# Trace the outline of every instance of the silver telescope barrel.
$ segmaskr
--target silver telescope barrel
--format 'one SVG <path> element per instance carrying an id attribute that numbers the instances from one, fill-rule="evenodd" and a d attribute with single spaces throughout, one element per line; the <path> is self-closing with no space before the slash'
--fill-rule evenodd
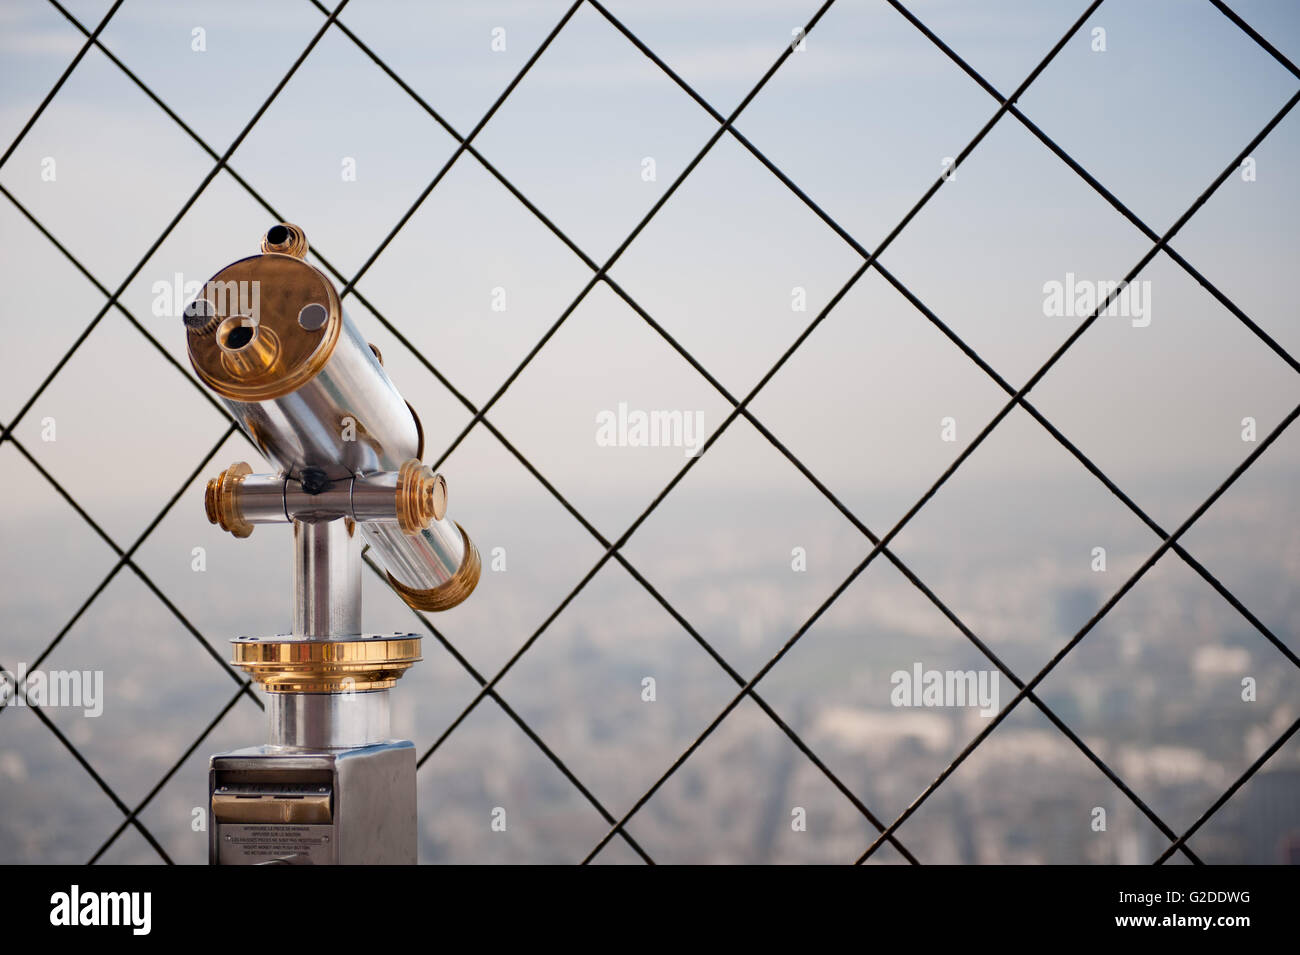
<path id="1" fill-rule="evenodd" d="M 447 609 L 467 597 L 478 581 L 480 563 L 476 548 L 462 529 L 426 500 L 408 500 L 406 522 L 384 516 L 409 464 L 423 455 L 423 434 L 417 417 L 384 371 L 377 352 L 367 344 L 345 312 L 331 280 L 303 259 L 308 247 L 300 229 L 287 223 L 274 226 L 262 240 L 263 253 L 236 261 L 213 276 L 185 316 L 189 357 L 198 377 L 219 396 L 245 433 L 284 475 L 282 510 L 255 490 L 267 477 L 227 471 L 209 486 L 208 517 L 235 533 L 281 512 L 290 519 L 325 519 L 330 512 L 354 519 L 408 605 L 424 610 Z M 408 480 L 407 495 L 434 494 L 426 475 Z M 341 512 L 336 500 L 345 488 L 350 500 Z M 311 498 L 322 496 L 317 517 L 311 514 Z"/>

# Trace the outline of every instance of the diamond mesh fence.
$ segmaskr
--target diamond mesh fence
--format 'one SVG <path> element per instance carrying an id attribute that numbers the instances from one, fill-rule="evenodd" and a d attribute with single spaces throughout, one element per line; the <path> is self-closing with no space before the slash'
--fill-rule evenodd
<path id="1" fill-rule="evenodd" d="M 1243 766 L 1215 787 L 1216 797 L 1173 819 L 1140 793 L 1130 763 L 1116 761 L 1096 734 L 1075 730 L 1076 713 L 1068 712 L 1044 692 L 1050 676 L 1164 558 L 1176 559 L 1186 572 L 1201 579 L 1235 615 L 1235 624 L 1286 658 L 1273 664 L 1287 670 L 1300 664 L 1286 634 L 1257 615 L 1236 592 L 1191 553 L 1187 533 L 1280 440 L 1300 412 L 1300 403 L 1260 432 L 1247 451 L 1191 511 L 1184 509 L 1175 521 L 1144 508 L 1030 398 L 1030 393 L 1100 322 L 1128 302 L 1146 269 L 1171 263 L 1234 317 L 1256 342 L 1295 373 L 1300 363 L 1265 327 L 1175 248 L 1174 239 L 1226 183 L 1240 174 L 1300 100 L 1300 87 L 1252 135 L 1224 146 L 1226 161 L 1188 205 L 1159 230 L 1125 203 L 1018 105 L 1068 44 L 1087 44 L 1103 0 L 1085 5 L 1014 85 L 997 85 L 925 22 L 923 3 L 921 16 L 897 0 L 883 0 L 898 20 L 965 76 L 985 98 L 989 117 L 950 157 L 945 157 L 933 180 L 876 242 L 830 212 L 750 139 L 738 125 L 750 107 L 792 58 L 806 54 L 836 1 L 827 0 L 775 46 L 768 66 L 751 79 L 747 91 L 727 113 L 706 99 L 655 47 L 599 0 L 575 0 L 538 41 L 523 63 L 472 125 L 454 122 L 367 42 L 364 28 L 353 29 L 343 15 L 351 10 L 348 0 L 333 8 L 311 0 L 317 20 L 313 34 L 227 146 L 168 104 L 168 90 L 137 73 L 130 54 L 115 50 L 108 30 L 124 4 L 118 0 L 97 20 L 80 17 L 57 0 L 48 1 L 80 35 L 80 49 L 0 156 L 2 170 L 52 107 L 90 54 L 101 56 L 201 153 L 207 171 L 140 256 L 128 249 L 133 264 L 120 277 L 91 265 L 60 225 L 46 224 L 14 188 L 0 184 L 6 203 L 95 290 L 101 303 L 73 340 L 62 346 L 46 374 L 4 423 L 0 437 L 112 553 L 82 601 L 68 603 L 67 619 L 54 634 L 33 634 L 8 644 L 0 665 L 34 671 L 57 659 L 59 649 L 115 582 L 133 578 L 132 590 L 180 629 L 174 640 L 189 640 L 191 655 L 178 664 L 208 675 L 220 668 L 229 679 L 190 743 L 169 759 L 165 773 L 144 785 L 87 748 L 82 730 L 27 696 L 31 688 L 19 688 L 0 713 L 0 737 L 22 716 L 9 712 L 18 704 L 41 723 L 51 745 L 75 760 L 88 781 L 85 813 L 101 820 L 105 806 L 114 814 L 106 835 L 78 847 L 88 862 L 109 861 L 128 838 L 135 845 L 141 840 L 164 862 L 176 862 L 174 849 L 155 833 L 149 810 L 178 775 L 192 774 L 225 733 L 257 734 L 250 721 L 237 722 L 264 705 L 256 687 L 227 663 L 223 641 L 234 633 L 216 633 L 187 610 L 142 558 L 152 534 L 176 511 L 195 521 L 194 484 L 210 469 L 219 455 L 242 438 L 223 408 L 198 384 L 158 327 L 127 304 L 129 293 L 170 238 L 185 235 L 191 215 L 218 183 L 250 200 L 265 220 L 301 222 L 314 235 L 303 209 L 277 206 L 274 190 L 261 187 L 232 166 L 240 149 L 304 65 L 326 43 L 345 43 L 382 82 L 397 87 L 410 121 L 418 120 L 451 140 L 446 157 L 398 215 L 380 229 L 383 238 L 359 257 L 359 268 L 336 265 L 313 240 L 314 262 L 330 274 L 353 312 L 387 334 L 384 359 L 391 365 L 401 350 L 410 372 L 429 376 L 443 389 L 441 401 L 456 411 L 447 419 L 464 422 L 427 462 L 442 469 L 453 454 L 484 434 L 542 490 L 548 507 L 559 506 L 589 539 L 581 552 L 593 558 L 568 574 L 557 602 L 535 620 L 516 620 L 508 651 L 484 664 L 454 638 L 454 628 L 413 610 L 409 625 L 428 635 L 473 685 L 454 696 L 454 708 L 439 707 L 437 718 L 442 722 L 419 742 L 422 826 L 437 835 L 439 827 L 465 824 L 459 817 L 439 815 L 438 757 L 476 722 L 490 699 L 585 807 L 583 824 L 554 835 L 554 852 L 586 862 L 613 857 L 654 863 L 655 845 L 636 835 L 636 821 L 658 793 L 677 780 L 690 787 L 691 759 L 737 720 L 765 721 L 788 741 L 789 755 L 774 772 L 750 777 L 744 786 L 758 795 L 777 801 L 782 827 L 791 826 L 776 777 L 811 771 L 852 807 L 857 820 L 842 831 L 866 833 L 845 861 L 930 861 L 903 829 L 1004 723 L 1030 710 L 1064 740 L 1121 795 L 1114 812 L 1128 813 L 1155 836 L 1156 851 L 1143 861 L 1201 863 L 1194 836 L 1283 749 L 1300 726 L 1283 708 Z M 1076 186 L 1083 186 L 1127 222 L 1141 253 L 1077 315 L 1078 322 L 1056 337 L 1046 360 L 1034 364 L 1031 373 L 1009 379 L 996 369 L 986 352 L 944 320 L 881 257 L 907 233 L 935 197 L 960 180 L 959 171 L 979 152 L 992 132 L 1013 124 L 1068 168 Z M 1123 582 L 1052 647 L 1051 656 L 1029 663 L 1000 651 L 997 642 L 979 634 L 968 613 L 959 612 L 906 561 L 894 541 L 1005 422 L 1028 416 L 1069 458 L 1147 530 L 1151 543 L 1124 569 Z M 760 393 L 805 346 L 823 323 L 872 274 L 908 303 L 995 388 L 994 412 L 891 525 L 870 526 L 843 494 L 836 494 L 836 481 L 822 478 L 754 410 Z M 843 763 L 818 754 L 824 747 L 801 729 L 804 720 L 766 691 L 772 675 L 873 563 L 888 564 L 962 639 L 972 658 L 1015 687 L 1013 692 L 924 783 L 893 809 L 893 801 L 870 797 L 855 772 L 844 772 Z M 615 268 L 709 156 L 721 148 L 743 151 L 841 243 L 850 264 L 833 292 L 744 390 L 727 386 L 735 376 L 715 373 L 686 343 L 615 277 Z M 713 450 L 741 420 L 853 530 L 863 549 L 840 581 L 811 605 L 811 612 L 759 656 L 724 645 L 710 634 L 711 627 L 694 622 L 630 555 L 629 543 L 691 473 L 717 454 Z M 490 417 L 551 342 L 564 334 L 585 303 L 597 296 L 611 298 L 624 306 L 721 400 L 721 421 L 616 535 L 601 529 L 609 522 L 588 516 L 587 507 L 546 476 L 546 465 L 525 450 L 532 442 L 515 443 L 508 427 Z M 651 65 L 694 105 L 701 122 L 708 123 L 702 145 L 692 150 L 633 228 L 618 236 L 607 254 L 592 254 L 595 242 L 585 235 L 579 241 L 492 160 L 481 135 L 581 16 L 601 22 L 621 38 L 624 56 Z M 590 767 L 572 758 L 573 747 L 547 744 L 548 732 L 532 717 L 536 706 L 514 706 L 509 677 L 609 566 L 620 568 L 642 593 L 629 606 L 629 619 L 644 613 L 664 614 L 712 660 L 724 705 L 708 704 L 710 716 L 691 725 L 684 747 L 664 764 L 650 767 L 649 785 L 636 784 L 634 797 L 610 796 L 608 788 L 584 783 Z M 457 171 L 469 165 L 507 191 L 535 227 L 582 264 L 582 278 L 574 296 L 539 327 L 540 333 L 504 377 L 498 375 L 490 387 L 458 387 L 458 368 L 431 346 L 409 317 L 388 314 L 358 287 L 431 198 L 455 190 Z M 80 488 L 60 477 L 18 426 L 40 413 L 40 401 L 62 379 L 83 374 L 78 361 L 94 354 L 104 322 L 123 319 L 148 352 L 139 360 L 168 365 L 191 386 L 195 397 L 225 419 L 224 430 L 185 437 L 203 453 L 171 493 L 152 509 L 143 530 L 123 535 L 120 521 L 98 518 Z M 1225 26 L 1246 39 L 1298 82 L 1300 69 L 1226 2 L 1205 0 Z M 476 752 L 483 774 L 504 757 L 502 751 Z M 367 555 L 374 578 L 366 584 L 373 595 L 386 587 L 382 571 Z M 146 692 L 185 699 L 187 684 Z M 425 856 L 472 861 L 458 854 L 425 847 Z M 1281 797 L 1298 826 L 1294 790 Z M 816 695 L 815 681 L 799 684 L 804 695 Z M 122 462 L 96 461 L 93 467 L 121 469 Z M 147 737 L 152 728 L 134 725 L 129 732 Z M 429 320 L 436 324 L 437 306 L 431 304 Z M 849 150 L 833 141 L 824 148 Z M 458 472 L 451 474 L 454 500 Z M 960 804 L 944 811 L 961 815 Z M 130 628 L 130 618 L 114 624 Z M 218 590 L 210 578 L 203 586 Z"/>

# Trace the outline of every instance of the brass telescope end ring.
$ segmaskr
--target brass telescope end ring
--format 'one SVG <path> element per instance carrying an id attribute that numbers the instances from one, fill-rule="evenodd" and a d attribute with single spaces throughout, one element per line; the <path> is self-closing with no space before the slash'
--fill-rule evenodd
<path id="1" fill-rule="evenodd" d="M 460 567 L 452 578 L 437 586 L 423 591 L 407 586 L 387 572 L 387 577 L 391 586 L 412 609 L 433 612 L 447 610 L 464 601 L 475 589 L 481 575 L 481 559 L 477 549 L 462 527 L 456 524 L 464 543 L 464 557 Z"/>

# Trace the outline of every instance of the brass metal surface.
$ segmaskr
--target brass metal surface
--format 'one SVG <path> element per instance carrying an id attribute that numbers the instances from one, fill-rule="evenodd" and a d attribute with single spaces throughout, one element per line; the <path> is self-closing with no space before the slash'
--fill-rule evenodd
<path id="1" fill-rule="evenodd" d="M 247 823 L 308 824 L 329 824 L 332 820 L 330 793 L 289 796 L 266 794 L 245 794 L 223 793 L 218 791 L 212 794 L 212 810 L 214 818 L 219 822 Z"/>
<path id="2" fill-rule="evenodd" d="M 246 671 L 269 692 L 330 693 L 389 689 L 404 672 L 421 659 L 421 637 L 411 635 L 363 637 L 339 640 L 315 640 L 296 638 L 243 638 L 232 641 L 234 649 L 232 662 Z"/>
<path id="3" fill-rule="evenodd" d="M 251 467 L 245 462 L 236 462 L 207 483 L 205 494 L 205 510 L 210 523 L 217 525 L 237 538 L 247 538 L 253 531 L 253 525 L 244 519 L 239 508 L 238 489 L 245 476 L 251 473 Z"/>
<path id="4" fill-rule="evenodd" d="M 309 248 L 305 235 L 302 228 L 291 223 L 284 222 L 272 227 L 262 238 L 260 248 L 264 253 L 279 253 L 289 255 L 304 260 Z M 281 241 L 275 242 L 271 241 L 272 234 L 281 228 L 285 233 Z"/>
<path id="5" fill-rule="evenodd" d="M 183 315 L 183 322 L 189 335 L 204 335 L 214 330 L 220 321 L 215 309 L 210 306 L 206 299 L 199 297 L 187 307 Z"/>
<path id="6" fill-rule="evenodd" d="M 201 380 L 224 398 L 242 402 L 264 401 L 288 395 L 313 378 L 327 363 L 340 336 L 343 321 L 341 304 L 334 286 L 318 269 L 288 254 L 270 253 L 243 259 L 224 268 L 208 282 L 202 294 L 218 320 L 207 329 L 190 327 L 187 339 L 190 361 Z M 304 329 L 297 319 L 305 306 L 319 304 L 327 313 L 325 322 L 315 330 Z M 256 326 L 256 335 L 240 346 L 240 335 L 231 340 L 230 333 L 239 325 Z M 255 302 L 257 315 L 247 314 Z"/>
<path id="7" fill-rule="evenodd" d="M 435 520 L 441 520 L 447 509 L 447 490 L 445 480 L 414 457 L 403 463 L 399 470 L 396 488 L 398 523 L 405 534 L 416 534 Z"/>
<path id="8" fill-rule="evenodd" d="M 234 315 L 220 321 L 215 332 L 215 339 L 222 353 L 221 360 L 224 371 L 234 379 L 241 381 L 256 379 L 276 367 L 280 349 L 278 336 L 272 329 L 255 322 L 250 316 Z"/>

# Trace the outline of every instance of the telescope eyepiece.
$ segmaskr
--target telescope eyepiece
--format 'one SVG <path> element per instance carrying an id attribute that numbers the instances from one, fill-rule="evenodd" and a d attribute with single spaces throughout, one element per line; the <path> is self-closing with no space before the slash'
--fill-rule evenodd
<path id="1" fill-rule="evenodd" d="M 261 251 L 265 253 L 276 253 L 289 255 L 304 260 L 309 248 L 303 229 L 291 223 L 278 223 L 269 229 L 263 237 L 261 243 Z"/>

